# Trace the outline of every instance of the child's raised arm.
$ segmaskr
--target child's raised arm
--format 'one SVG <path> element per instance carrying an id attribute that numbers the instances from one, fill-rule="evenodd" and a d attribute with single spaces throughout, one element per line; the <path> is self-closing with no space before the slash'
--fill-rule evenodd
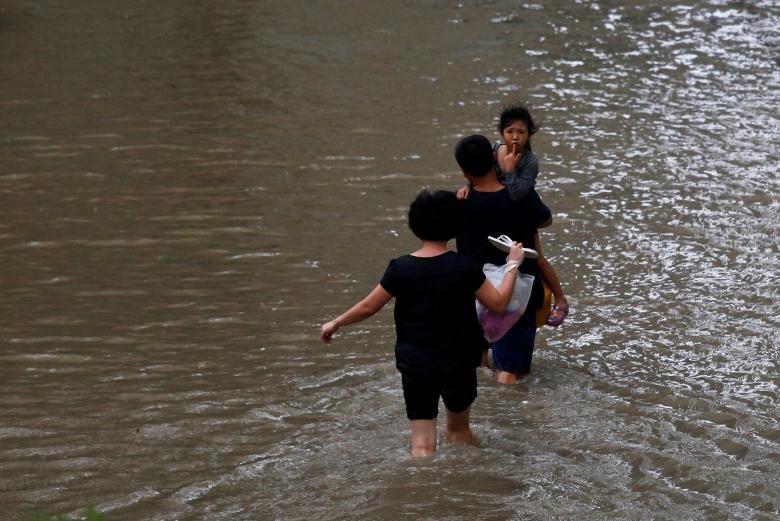
<path id="1" fill-rule="evenodd" d="M 326 323 L 321 326 L 321 338 L 325 343 L 330 343 L 332 336 L 340 327 L 359 322 L 373 315 L 383 308 L 392 298 L 392 295 L 380 285 L 378 284 L 367 296 L 347 311 L 335 319 Z"/>

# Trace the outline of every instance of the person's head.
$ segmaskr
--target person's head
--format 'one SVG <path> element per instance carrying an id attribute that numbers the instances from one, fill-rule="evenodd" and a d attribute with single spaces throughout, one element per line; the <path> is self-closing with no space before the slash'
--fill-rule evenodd
<path id="1" fill-rule="evenodd" d="M 512 150 L 515 146 L 520 150 L 525 149 L 529 144 L 531 136 L 538 131 L 538 127 L 529 111 L 525 106 L 519 105 L 512 105 L 505 108 L 501 113 L 499 118 L 498 129 L 506 145 Z"/>
<path id="2" fill-rule="evenodd" d="M 475 177 L 483 177 L 494 171 L 494 167 L 495 161 L 491 144 L 487 138 L 481 135 L 471 135 L 460 140 L 455 147 L 455 157 L 457 162 L 464 174 Z"/>
<path id="3" fill-rule="evenodd" d="M 432 193 L 427 190 L 423 190 L 417 196 L 410 206 L 408 214 L 408 220 L 411 231 L 421 240 L 434 241 L 447 241 L 453 238 L 459 233 L 461 224 L 461 209 L 455 193 L 447 191 L 436 191 Z"/>

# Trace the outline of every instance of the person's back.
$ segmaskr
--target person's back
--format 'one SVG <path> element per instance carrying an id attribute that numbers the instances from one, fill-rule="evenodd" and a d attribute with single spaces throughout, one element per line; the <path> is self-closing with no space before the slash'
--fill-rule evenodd
<path id="1" fill-rule="evenodd" d="M 457 251 L 473 258 L 481 264 L 487 263 L 502 264 L 505 254 L 489 243 L 487 237 L 505 235 L 532 248 L 538 224 L 549 218 L 550 212 L 535 192 L 531 192 L 521 201 L 516 201 L 511 198 L 508 189 L 484 192 L 474 188 L 467 199 L 461 200 L 464 223 L 456 239 Z M 526 259 L 524 265 L 532 266 L 531 259 Z"/>
<path id="2" fill-rule="evenodd" d="M 534 238 L 539 223 L 549 218 L 550 212 L 535 192 L 530 193 L 519 202 L 512 199 L 507 188 L 496 191 L 481 191 L 475 187 L 470 193 L 468 199 L 461 200 L 463 216 L 463 224 L 456 238 L 456 248 L 458 252 L 472 258 L 480 265 L 487 263 L 503 265 L 506 254 L 488 242 L 488 236 L 498 237 L 504 235 L 531 248 L 534 248 Z M 533 290 L 527 308 L 535 310 L 539 308 L 543 299 L 543 290 L 536 260 L 527 257 L 520 267 L 520 272 L 535 276 Z"/>
<path id="3" fill-rule="evenodd" d="M 396 298 L 394 314 L 397 335 L 396 348 L 396 365 L 400 371 L 410 371 L 420 374 L 436 374 L 477 367 L 480 362 L 482 349 L 487 349 L 474 309 L 474 292 L 483 281 L 478 267 L 475 271 L 474 261 L 463 255 L 451 251 L 432 257 L 419 257 L 412 255 L 405 255 L 391 261 L 380 284 Z"/>

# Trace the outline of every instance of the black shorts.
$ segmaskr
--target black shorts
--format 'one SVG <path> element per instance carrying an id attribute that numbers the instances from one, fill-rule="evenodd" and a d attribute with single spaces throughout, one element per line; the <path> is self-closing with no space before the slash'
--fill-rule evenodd
<path id="1" fill-rule="evenodd" d="M 435 419 L 438 414 L 438 404 L 440 396 L 449 412 L 458 413 L 465 411 L 473 402 L 477 395 L 477 378 L 476 369 L 472 368 L 461 372 L 436 375 L 420 375 L 412 373 L 402 372 L 402 383 L 407 416 L 408 420 Z"/>

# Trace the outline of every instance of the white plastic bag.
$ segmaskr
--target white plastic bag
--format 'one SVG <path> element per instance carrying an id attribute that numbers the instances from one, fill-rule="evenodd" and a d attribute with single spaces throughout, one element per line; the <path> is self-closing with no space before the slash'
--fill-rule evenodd
<path id="1" fill-rule="evenodd" d="M 490 310 L 477 300 L 476 303 L 478 318 L 483 330 L 485 338 L 492 343 L 497 341 L 504 336 L 524 313 L 531 295 L 534 280 L 534 276 L 518 272 L 512 297 L 510 299 L 507 309 L 504 313 L 497 313 Z M 505 275 L 504 266 L 498 266 L 491 264 L 485 264 L 482 269 L 487 278 L 495 287 L 499 287 Z"/>

